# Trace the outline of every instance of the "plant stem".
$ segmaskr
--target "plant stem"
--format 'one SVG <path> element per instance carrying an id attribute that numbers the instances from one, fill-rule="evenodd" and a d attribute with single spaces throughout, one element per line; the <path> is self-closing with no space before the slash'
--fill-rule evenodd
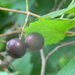
<path id="1" fill-rule="evenodd" d="M 29 14 L 29 16 L 37 17 L 41 17 L 39 15 L 29 12 L 20 11 L 11 9 L 5 8 L 0 7 L 0 10 L 12 12 L 24 14 Z"/>
<path id="2" fill-rule="evenodd" d="M 74 0 L 72 0 L 70 4 L 69 3 L 68 7 L 72 5 L 74 2 Z M 63 13 L 60 18 L 61 20 L 64 16 L 64 15 Z"/>
<path id="3" fill-rule="evenodd" d="M 72 44 L 75 44 L 75 41 L 71 42 L 65 43 L 61 45 L 54 48 L 47 56 L 45 60 L 46 60 L 47 62 L 48 58 L 50 58 L 50 56 L 51 56 L 57 51 L 61 48 Z"/>
<path id="4" fill-rule="evenodd" d="M 44 59 L 42 62 L 41 73 L 41 75 L 45 75 L 45 74 L 46 62 Z"/>
<path id="5" fill-rule="evenodd" d="M 45 69 L 46 65 L 45 56 L 42 48 L 40 51 L 40 53 L 42 61 L 41 73 L 41 75 L 45 75 Z"/>
<path id="6" fill-rule="evenodd" d="M 28 0 L 26 0 L 26 11 L 29 11 L 28 2 Z"/>
<path id="7" fill-rule="evenodd" d="M 24 33 L 24 29 L 26 26 L 28 19 L 29 14 L 27 14 L 24 25 L 22 28 L 22 32 L 19 38 L 20 39 L 21 39 Z M 28 0 L 26 0 L 26 10 L 28 13 Z"/>
<path id="8" fill-rule="evenodd" d="M 1 34 L 0 37 L 8 36 L 8 35 L 20 33 L 20 31 L 13 31 L 13 32 L 5 34 Z"/>
<path id="9" fill-rule="evenodd" d="M 24 33 L 24 29 L 26 26 L 28 19 L 29 14 L 28 16 L 27 14 L 26 18 L 25 23 L 22 29 L 22 32 L 19 38 L 20 39 L 21 39 Z"/>

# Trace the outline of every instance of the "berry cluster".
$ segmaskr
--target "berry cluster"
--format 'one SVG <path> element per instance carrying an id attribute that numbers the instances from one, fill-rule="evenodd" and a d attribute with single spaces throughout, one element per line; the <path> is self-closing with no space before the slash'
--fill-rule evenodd
<path id="1" fill-rule="evenodd" d="M 26 51 L 27 48 L 33 51 L 37 51 L 41 49 L 42 48 L 44 44 L 44 40 L 43 36 L 39 33 L 32 33 L 27 36 L 26 37 L 25 42 L 24 42 L 21 40 L 17 38 L 13 39 L 12 39 L 9 41 L 8 41 L 6 46 L 7 52 L 12 58 L 19 58 L 23 56 L 25 56 L 23 55 L 27 52 Z"/>

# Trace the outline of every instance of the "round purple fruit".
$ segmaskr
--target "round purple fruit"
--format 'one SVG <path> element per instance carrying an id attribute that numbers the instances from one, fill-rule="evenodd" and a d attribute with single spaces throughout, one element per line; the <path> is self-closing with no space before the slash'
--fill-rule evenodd
<path id="1" fill-rule="evenodd" d="M 8 55 L 12 57 L 13 58 L 19 58 L 23 56 L 24 56 L 24 55 L 26 51 L 27 47 L 25 43 L 19 39 L 15 38 L 16 39 L 10 39 L 12 40 L 8 41 L 6 47 Z"/>
<path id="2" fill-rule="evenodd" d="M 44 44 L 44 40 L 43 36 L 39 33 L 32 33 L 27 36 L 26 37 L 25 42 L 29 49 L 33 51 L 37 51 L 41 49 L 42 48 Z"/>

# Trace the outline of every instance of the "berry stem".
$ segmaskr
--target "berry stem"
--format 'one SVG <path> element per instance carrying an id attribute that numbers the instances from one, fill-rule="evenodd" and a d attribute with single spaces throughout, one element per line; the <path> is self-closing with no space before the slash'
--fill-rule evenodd
<path id="1" fill-rule="evenodd" d="M 28 13 L 26 17 L 24 25 L 22 29 L 22 32 L 19 38 L 20 39 L 21 39 L 24 33 L 24 28 L 25 28 L 28 21 L 28 16 L 31 14 Z M 26 12 L 28 12 L 28 0 L 26 0 Z"/>
<path id="2" fill-rule="evenodd" d="M 24 25 L 22 29 L 22 32 L 19 38 L 20 39 L 21 39 L 24 33 L 24 29 L 26 26 L 28 19 L 29 13 L 26 17 Z"/>

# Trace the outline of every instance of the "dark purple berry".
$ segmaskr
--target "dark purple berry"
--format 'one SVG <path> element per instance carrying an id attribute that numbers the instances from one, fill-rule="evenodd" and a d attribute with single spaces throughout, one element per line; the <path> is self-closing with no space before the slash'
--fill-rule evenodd
<path id="1" fill-rule="evenodd" d="M 24 56 L 24 55 L 26 51 L 27 47 L 25 43 L 19 39 L 15 38 L 16 39 L 10 39 L 12 40 L 8 41 L 6 47 L 8 55 L 9 55 L 13 58 L 19 58 L 23 56 Z"/>
<path id="2" fill-rule="evenodd" d="M 26 37 L 25 42 L 29 49 L 33 51 L 37 51 L 41 49 L 42 48 L 44 44 L 44 40 L 43 36 L 39 33 L 32 33 L 30 34 Z"/>

